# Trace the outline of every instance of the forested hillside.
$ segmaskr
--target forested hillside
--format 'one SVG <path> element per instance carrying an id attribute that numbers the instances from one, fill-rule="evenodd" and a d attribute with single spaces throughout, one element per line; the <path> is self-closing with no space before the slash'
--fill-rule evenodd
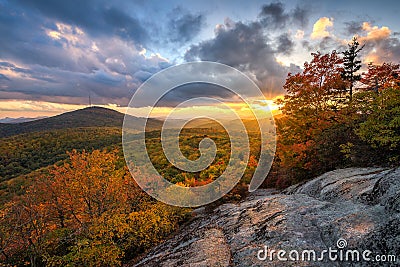
<path id="1" fill-rule="evenodd" d="M 82 109 L 65 113 L 51 117 L 28 122 L 14 124 L 0 123 L 0 137 L 6 137 L 18 134 L 27 133 L 46 131 L 58 129 L 66 129 L 84 127 L 117 127 L 121 128 L 125 114 L 110 109 L 99 107 L 89 107 Z M 159 129 L 163 123 L 156 119 L 149 119 L 146 126 L 150 129 Z M 147 120 L 143 118 L 136 118 L 136 121 Z"/>

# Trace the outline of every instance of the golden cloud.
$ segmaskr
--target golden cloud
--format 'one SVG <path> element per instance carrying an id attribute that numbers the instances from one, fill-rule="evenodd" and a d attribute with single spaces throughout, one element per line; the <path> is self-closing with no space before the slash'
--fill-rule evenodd
<path id="1" fill-rule="evenodd" d="M 378 26 L 370 26 L 372 25 L 368 22 L 363 22 L 362 29 L 368 34 L 365 36 L 360 36 L 359 39 L 361 42 L 365 42 L 371 40 L 378 40 L 385 39 L 389 37 L 391 33 L 391 31 L 388 27 L 384 26 L 383 25 L 380 29 Z"/>
<path id="2" fill-rule="evenodd" d="M 367 50 L 367 53 L 364 58 L 364 63 L 369 63 L 373 62 L 375 64 L 380 64 L 384 62 L 390 62 L 394 60 L 394 56 L 390 50 L 384 45 L 389 38 L 391 38 L 391 31 L 388 27 L 384 26 L 380 27 L 371 25 L 371 23 L 367 22 L 363 22 L 362 27 L 363 35 L 357 36 L 360 43 L 364 44 L 368 44 L 369 50 Z"/>
<path id="3" fill-rule="evenodd" d="M 317 39 L 327 37 L 331 35 L 327 29 L 328 28 L 333 27 L 333 18 L 323 17 L 322 17 L 315 23 L 313 27 L 313 31 L 311 34 L 311 38 L 313 39 Z"/>

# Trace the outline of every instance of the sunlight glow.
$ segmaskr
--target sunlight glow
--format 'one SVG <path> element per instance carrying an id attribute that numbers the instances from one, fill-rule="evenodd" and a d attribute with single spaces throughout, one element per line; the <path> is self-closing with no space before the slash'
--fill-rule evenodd
<path id="1" fill-rule="evenodd" d="M 89 105 L 77 104 L 65 104 L 42 101 L 12 100 L 0 100 L 0 118 L 10 117 L 14 118 L 25 117 L 54 116 L 66 112 L 87 107 Z M 194 106 L 179 109 L 176 113 L 179 117 L 177 118 L 189 118 L 193 117 L 193 114 L 197 114 L 203 110 L 213 110 L 213 112 L 222 118 L 227 114 L 227 110 L 225 108 L 217 106 Z M 267 112 L 271 111 L 273 115 L 279 113 L 279 107 L 274 102 L 274 100 L 256 100 L 251 104 L 254 111 Z M 253 117 L 250 108 L 246 105 L 242 103 L 227 103 L 227 106 L 232 109 L 244 118 Z M 170 107 L 155 107 L 151 113 L 151 117 L 158 118 L 164 118 L 171 112 L 172 108 Z M 141 107 L 139 108 L 129 108 L 129 114 L 138 117 L 144 117 L 149 111 L 150 107 Z M 125 114 L 126 108 L 113 104 L 108 104 L 106 105 L 95 105 L 97 106 L 112 109 Z"/>

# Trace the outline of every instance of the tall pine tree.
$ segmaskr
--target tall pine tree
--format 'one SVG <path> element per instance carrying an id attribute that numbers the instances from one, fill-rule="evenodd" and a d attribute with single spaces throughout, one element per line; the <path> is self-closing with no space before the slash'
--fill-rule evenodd
<path id="1" fill-rule="evenodd" d="M 343 52 L 342 51 L 343 57 L 343 64 L 344 68 L 342 74 L 342 78 L 347 81 L 349 82 L 349 89 L 350 101 L 352 100 L 353 92 L 353 87 L 355 82 L 360 80 L 361 79 L 361 75 L 360 74 L 356 74 L 356 72 L 360 70 L 361 66 L 361 60 L 358 60 L 357 57 L 359 53 L 364 47 L 364 45 L 359 48 L 359 42 L 358 42 L 356 37 L 352 38 L 352 42 L 348 44 L 348 49 Z"/>

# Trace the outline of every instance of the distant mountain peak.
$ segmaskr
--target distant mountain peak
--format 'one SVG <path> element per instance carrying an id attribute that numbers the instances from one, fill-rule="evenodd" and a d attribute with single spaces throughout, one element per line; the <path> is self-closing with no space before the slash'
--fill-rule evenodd
<path id="1" fill-rule="evenodd" d="M 14 124 L 27 122 L 42 119 L 47 118 L 47 116 L 40 116 L 38 117 L 17 117 L 19 118 L 6 117 L 2 119 L 0 119 L 0 123 L 5 123 Z"/>
<path id="2" fill-rule="evenodd" d="M 100 107 L 88 107 L 86 108 L 68 112 L 54 116 L 35 120 L 16 123 L 6 123 L 0 124 L 0 137 L 5 137 L 25 133 L 45 131 L 57 129 L 84 127 L 121 127 L 123 122 L 124 114 L 114 110 Z"/>
<path id="3" fill-rule="evenodd" d="M 13 123 L 0 123 L 0 138 L 26 133 L 48 131 L 60 129 L 78 128 L 85 127 L 117 127 L 122 128 L 122 126 L 125 114 L 111 109 L 95 106 L 85 108 L 67 112 L 51 117 L 26 122 L 11 124 Z M 155 119 L 150 119 L 134 117 L 138 123 L 131 124 L 132 130 L 140 131 L 143 124 L 143 120 L 147 120 L 147 129 L 151 130 L 160 129 L 163 123 L 162 121 Z"/>

